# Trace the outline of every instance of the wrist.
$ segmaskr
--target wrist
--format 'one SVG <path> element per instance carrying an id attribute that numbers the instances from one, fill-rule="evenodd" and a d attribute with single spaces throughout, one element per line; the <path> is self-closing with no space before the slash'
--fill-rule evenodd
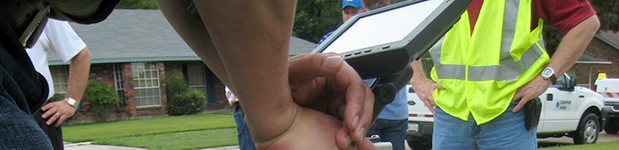
<path id="1" fill-rule="evenodd" d="M 555 73 L 555 70 L 551 67 L 546 67 L 542 72 L 541 74 L 540 74 L 542 78 L 546 80 L 551 81 L 552 84 L 555 84 L 557 80 Z"/>
<path id="2" fill-rule="evenodd" d="M 66 98 L 62 100 L 67 103 L 69 105 L 75 108 L 77 108 L 77 106 L 78 102 L 74 99 L 70 97 L 64 97 Z"/>

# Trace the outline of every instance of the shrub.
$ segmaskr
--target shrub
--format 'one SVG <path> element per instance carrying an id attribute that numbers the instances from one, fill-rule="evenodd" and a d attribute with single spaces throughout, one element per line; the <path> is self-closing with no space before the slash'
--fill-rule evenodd
<path id="1" fill-rule="evenodd" d="M 188 85 L 182 74 L 178 72 L 172 72 L 166 77 L 167 79 L 167 92 L 169 97 L 181 96 L 187 92 L 189 90 Z"/>
<path id="2" fill-rule="evenodd" d="M 55 93 L 52 97 L 48 99 L 48 102 L 53 102 L 63 100 L 65 98 L 65 94 L 59 93 Z"/>
<path id="3" fill-rule="evenodd" d="M 121 101 L 116 92 L 114 88 L 112 88 L 109 84 L 98 81 L 90 81 L 86 87 L 86 96 L 85 100 L 89 101 L 92 112 L 93 112 L 97 115 L 98 119 L 97 121 L 102 122 L 106 122 L 106 117 L 109 109 L 114 107 L 121 103 Z"/>
<path id="4" fill-rule="evenodd" d="M 181 115 L 193 114 L 198 113 L 202 110 L 201 108 L 205 105 L 204 98 L 205 100 L 204 92 L 193 88 L 189 88 L 187 84 L 183 78 L 182 74 L 175 72 L 167 76 L 168 103 L 167 110 L 168 108 L 168 114 L 172 116 Z"/>
<path id="5" fill-rule="evenodd" d="M 199 90 L 191 88 L 188 89 L 190 90 L 183 95 L 181 96 L 170 97 L 170 99 L 168 102 L 168 114 L 172 116 L 181 115 L 195 114 L 201 112 L 201 108 L 204 104 L 204 101 L 205 97 L 203 92 Z"/>

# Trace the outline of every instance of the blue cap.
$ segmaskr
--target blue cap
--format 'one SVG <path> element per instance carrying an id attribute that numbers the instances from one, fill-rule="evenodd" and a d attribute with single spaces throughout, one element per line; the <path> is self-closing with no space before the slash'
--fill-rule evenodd
<path id="1" fill-rule="evenodd" d="M 348 6 L 351 6 L 355 8 L 356 9 L 363 9 L 363 7 L 362 0 L 342 0 L 342 9 L 343 9 Z"/>

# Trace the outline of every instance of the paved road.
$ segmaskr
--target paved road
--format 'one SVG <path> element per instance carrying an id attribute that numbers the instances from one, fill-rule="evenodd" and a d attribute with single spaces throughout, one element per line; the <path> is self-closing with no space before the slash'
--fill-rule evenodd
<path id="1" fill-rule="evenodd" d="M 574 145 L 572 138 L 566 137 L 562 137 L 560 138 L 552 138 L 538 139 L 538 143 L 539 147 L 549 147 L 553 146 L 570 145 Z M 599 133 L 599 137 L 598 138 L 597 143 L 601 143 L 610 142 L 619 141 L 619 134 L 608 134 L 604 131 Z"/>

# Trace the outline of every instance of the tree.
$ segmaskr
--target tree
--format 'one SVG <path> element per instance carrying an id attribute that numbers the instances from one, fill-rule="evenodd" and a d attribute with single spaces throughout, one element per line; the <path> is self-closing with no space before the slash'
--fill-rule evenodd
<path id="1" fill-rule="evenodd" d="M 336 29 L 342 22 L 341 9 L 341 0 L 302 0 L 297 2 L 296 12 L 293 29 L 293 36 L 295 36 L 313 42 L 318 42 L 322 37 L 325 34 Z"/>
<path id="2" fill-rule="evenodd" d="M 115 8 L 122 9 L 159 9 L 158 5 L 156 4 L 155 0 L 121 0 Z"/>
<path id="3" fill-rule="evenodd" d="M 600 30 L 611 30 L 615 32 L 619 30 L 619 0 L 590 0 L 591 3 L 596 11 L 600 21 L 601 25 Z M 557 29 L 553 27 L 548 24 L 544 24 L 544 38 L 546 49 L 550 56 L 555 52 L 563 36 Z"/>
<path id="4" fill-rule="evenodd" d="M 599 17 L 601 24 L 600 30 L 609 30 L 618 31 L 619 29 L 619 0 L 590 0 Z"/>

